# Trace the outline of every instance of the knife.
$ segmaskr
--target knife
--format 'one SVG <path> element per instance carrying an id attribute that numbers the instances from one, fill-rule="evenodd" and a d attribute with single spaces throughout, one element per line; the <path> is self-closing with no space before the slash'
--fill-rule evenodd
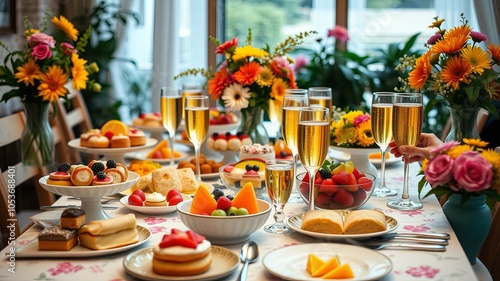
<path id="1" fill-rule="evenodd" d="M 52 210 L 50 209 L 73 208 L 80 208 L 80 206 L 76 205 L 56 205 L 54 206 L 42 206 L 41 205 L 40 210 L 45 211 Z M 107 210 L 113 210 L 118 209 L 118 207 L 114 206 L 102 206 L 102 209 Z"/>
<path id="2" fill-rule="evenodd" d="M 407 242 L 405 243 L 411 242 L 425 244 L 444 245 L 448 245 L 449 243 L 447 239 L 435 238 L 423 238 L 419 237 L 399 236 L 379 236 L 375 237 L 371 237 L 364 241 L 379 242 L 381 242 L 379 243 L 390 241 L 391 243 L 402 242 Z"/>
<path id="3" fill-rule="evenodd" d="M 397 237 L 401 238 L 406 237 L 430 238 L 433 239 L 444 239 L 449 240 L 451 236 L 447 233 L 433 233 L 413 232 L 394 232 L 392 233 L 387 233 L 380 236 L 375 236 L 378 237 L 383 237 L 386 239 Z"/>

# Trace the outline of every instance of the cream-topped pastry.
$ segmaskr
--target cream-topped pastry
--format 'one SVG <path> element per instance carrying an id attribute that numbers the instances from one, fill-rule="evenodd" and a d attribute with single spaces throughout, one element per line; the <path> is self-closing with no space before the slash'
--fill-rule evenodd
<path id="1" fill-rule="evenodd" d="M 204 253 L 206 251 L 211 248 L 211 244 L 208 240 L 204 240 L 194 249 L 181 246 L 174 246 L 170 247 L 162 248 L 158 245 L 156 245 L 153 249 L 154 253 L 156 253 L 164 255 L 180 256 L 196 254 Z"/>
<path id="2" fill-rule="evenodd" d="M 159 206 L 166 206 L 167 202 L 166 201 L 166 197 L 160 193 L 156 192 L 154 192 L 150 194 L 146 194 L 146 197 L 145 206 L 150 206 L 154 207 Z"/>
<path id="3" fill-rule="evenodd" d="M 240 151 L 239 156 L 240 161 L 244 159 L 251 158 L 257 158 L 261 159 L 265 161 L 267 160 L 271 160 L 275 159 L 275 156 L 274 147 L 269 145 L 263 145 L 256 143 L 255 143 L 251 145 L 243 145 L 240 147 Z"/>

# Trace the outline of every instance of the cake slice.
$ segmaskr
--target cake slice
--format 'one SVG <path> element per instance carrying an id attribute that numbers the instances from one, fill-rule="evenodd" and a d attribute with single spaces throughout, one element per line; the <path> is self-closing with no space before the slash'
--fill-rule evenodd
<path id="1" fill-rule="evenodd" d="M 39 250 L 58 251 L 68 251 L 72 249 L 78 242 L 78 238 L 76 234 L 76 230 L 63 229 L 59 226 L 51 226 L 44 229 L 39 233 L 38 238 L 38 246 Z"/>

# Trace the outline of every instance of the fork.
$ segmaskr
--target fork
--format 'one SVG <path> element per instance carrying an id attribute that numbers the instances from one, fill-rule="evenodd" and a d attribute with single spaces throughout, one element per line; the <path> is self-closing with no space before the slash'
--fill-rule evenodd
<path id="1" fill-rule="evenodd" d="M 360 246 L 371 249 L 375 250 L 386 249 L 409 250 L 413 250 L 432 251 L 441 252 L 446 251 L 446 247 L 443 245 L 421 244 L 415 243 L 385 243 L 369 242 L 361 241 L 349 238 L 346 238 L 345 241 L 353 245 Z"/>

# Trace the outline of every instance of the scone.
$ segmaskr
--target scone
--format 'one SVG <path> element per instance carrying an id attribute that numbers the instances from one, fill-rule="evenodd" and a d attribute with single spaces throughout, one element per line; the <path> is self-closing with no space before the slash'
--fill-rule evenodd
<path id="1" fill-rule="evenodd" d="M 301 229 L 305 230 L 319 233 L 336 234 L 340 234 L 344 233 L 343 218 L 338 212 L 330 210 L 310 210 L 305 213 L 301 228 Z"/>
<path id="2" fill-rule="evenodd" d="M 380 211 L 376 210 L 355 210 L 348 213 L 345 218 L 344 225 L 344 234 L 360 234 L 377 232 L 387 230 L 386 218 L 384 213 Z"/>
<path id="3" fill-rule="evenodd" d="M 160 169 L 154 170 L 151 172 L 152 176 L 152 182 L 154 187 L 154 191 L 158 192 L 165 196 L 166 196 L 171 189 L 176 189 L 182 192 L 182 187 L 180 179 L 178 175 L 175 167 L 167 167 Z"/>
<path id="4" fill-rule="evenodd" d="M 198 187 L 198 183 L 196 179 L 196 177 L 192 169 L 188 168 L 180 168 L 182 169 L 177 169 L 177 173 L 179 177 L 181 184 L 183 193 L 192 193 L 196 191 Z"/>

